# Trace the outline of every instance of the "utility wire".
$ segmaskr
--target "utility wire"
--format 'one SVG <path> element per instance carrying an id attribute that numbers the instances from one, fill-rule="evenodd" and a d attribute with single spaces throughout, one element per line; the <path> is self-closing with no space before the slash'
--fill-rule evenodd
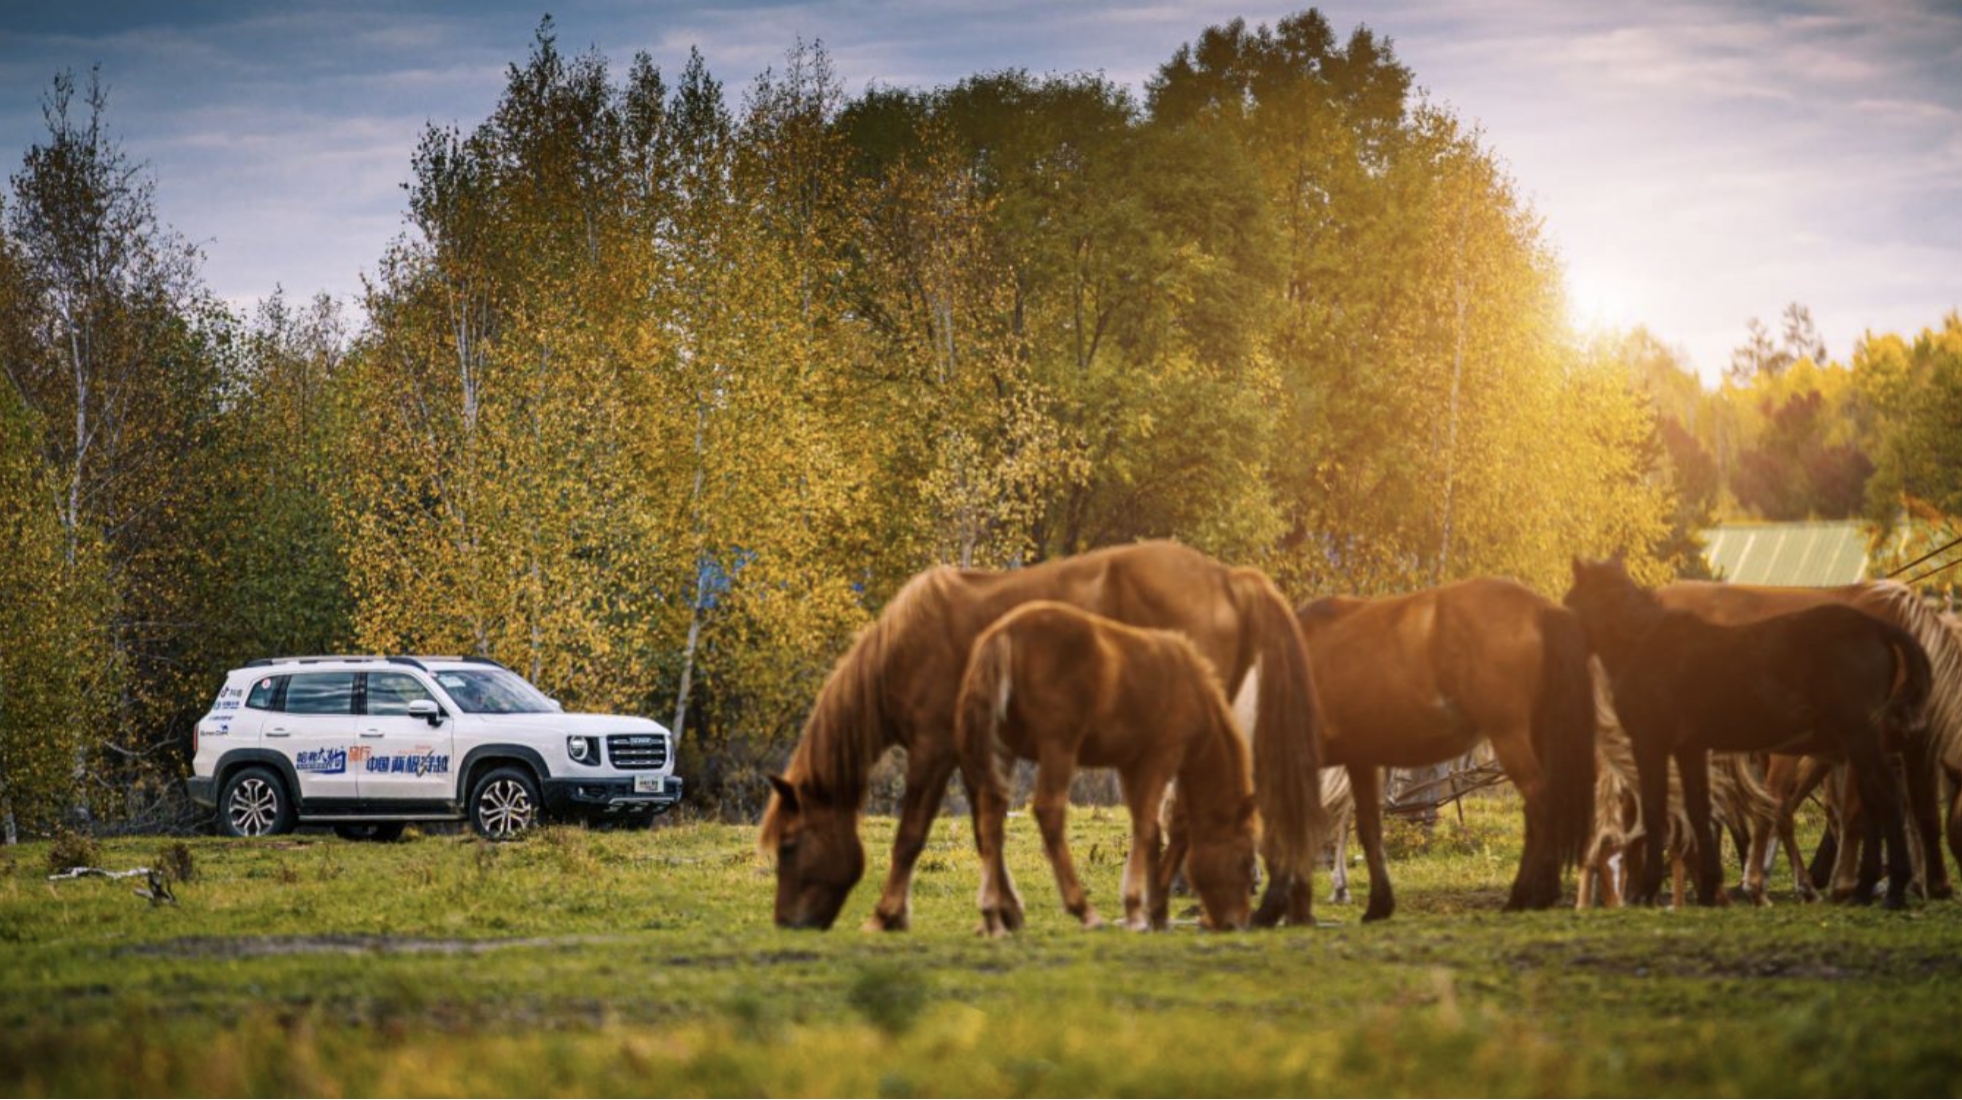
<path id="1" fill-rule="evenodd" d="M 1898 568 L 1887 575 L 1885 579 L 1892 579 L 1958 545 L 1962 545 L 1962 535 Z"/>

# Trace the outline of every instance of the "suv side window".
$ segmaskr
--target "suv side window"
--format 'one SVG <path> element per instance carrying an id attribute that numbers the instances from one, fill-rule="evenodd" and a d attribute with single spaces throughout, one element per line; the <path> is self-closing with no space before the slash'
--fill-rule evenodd
<path id="1" fill-rule="evenodd" d="M 279 686 L 287 677 L 280 677 L 264 677 L 255 682 L 245 702 L 245 706 L 252 709 L 265 710 L 274 710 Z"/>
<path id="2" fill-rule="evenodd" d="M 412 675 L 395 672 L 371 672 L 367 674 L 365 712 L 372 716 L 403 716 L 409 714 L 409 703 L 418 700 L 434 700 L 433 695 Z"/>
<path id="3" fill-rule="evenodd" d="M 353 714 L 354 687 L 356 672 L 323 672 L 292 675 L 285 689 L 284 709 L 287 713 L 333 715 Z"/>

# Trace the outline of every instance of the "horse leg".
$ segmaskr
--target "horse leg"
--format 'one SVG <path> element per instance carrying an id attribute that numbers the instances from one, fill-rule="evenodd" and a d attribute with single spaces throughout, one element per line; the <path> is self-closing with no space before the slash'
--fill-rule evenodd
<path id="1" fill-rule="evenodd" d="M 1940 772 L 1933 748 L 1926 737 L 1916 737 L 1911 741 L 1905 756 L 1907 794 L 1915 825 L 1914 839 L 1922 856 L 1924 892 L 1929 901 L 1954 897 L 1954 888 L 1950 881 L 1942 848 L 1942 830 L 1940 796 Z"/>
<path id="2" fill-rule="evenodd" d="M 1533 752 L 1529 727 L 1523 726 L 1501 730 L 1488 738 L 1496 759 L 1524 800 L 1525 835 L 1521 862 L 1505 909 L 1509 911 L 1547 908 L 1557 903 L 1561 892 L 1559 855 L 1554 847 L 1551 799 L 1542 768 Z"/>
<path id="3" fill-rule="evenodd" d="M 919 738 L 909 753 L 900 820 L 896 831 L 889 874 L 876 908 L 863 927 L 865 931 L 904 931 L 910 926 L 910 890 L 913 873 L 957 762 L 950 746 L 932 747 Z"/>
<path id="4" fill-rule="evenodd" d="M 1005 823 L 1010 795 L 1000 779 L 1007 769 L 990 768 L 986 775 L 970 776 L 967 768 L 962 768 L 963 780 L 968 792 L 981 874 L 977 900 L 982 919 L 977 933 L 989 937 L 1001 937 L 1020 929 L 1024 923 L 1021 902 L 1008 875 L 1005 859 Z"/>
<path id="5" fill-rule="evenodd" d="M 1051 864 L 1065 909 L 1087 929 L 1100 927 L 1103 923 L 1093 910 L 1076 872 L 1067 844 L 1065 828 L 1069 784 L 1073 774 L 1074 762 L 1060 753 L 1044 751 L 1037 770 L 1033 807 L 1044 843 L 1046 856 Z"/>
<path id="6" fill-rule="evenodd" d="M 1347 842 L 1354 815 L 1352 808 L 1337 818 L 1333 824 L 1335 830 L 1333 863 L 1331 870 L 1332 891 L 1330 897 L 1331 903 L 1348 904 L 1352 901 L 1348 878 Z"/>
<path id="7" fill-rule="evenodd" d="M 1962 872 L 1962 775 L 1951 772 L 1949 776 L 1953 788 L 1949 795 L 1949 804 L 1947 824 L 1947 836 L 1950 852 L 1955 858 L 1958 868 L 1958 872 Z"/>
<path id="8" fill-rule="evenodd" d="M 1161 840 L 1159 812 L 1170 777 L 1149 763 L 1142 767 L 1119 776 L 1132 817 L 1132 841 L 1122 877 L 1121 893 L 1125 927 L 1134 931 L 1145 931 L 1151 928 L 1147 901 L 1153 910 L 1169 908 L 1169 903 L 1156 890 Z"/>
<path id="9" fill-rule="evenodd" d="M 1381 772 L 1373 765 L 1352 765 L 1348 768 L 1354 800 L 1358 839 L 1363 847 L 1370 880 L 1369 902 L 1363 918 L 1365 922 L 1387 919 L 1394 913 L 1395 903 L 1387 871 L 1382 831 Z"/>
<path id="10" fill-rule="evenodd" d="M 1722 869 L 1718 850 L 1719 834 L 1712 826 L 1708 754 L 1701 749 L 1686 747 L 1677 750 L 1675 757 L 1681 782 L 1685 807 L 1690 823 L 1691 837 L 1686 849 L 1688 855 L 1695 860 L 1694 873 L 1699 905 L 1708 907 L 1720 904 Z"/>
<path id="11" fill-rule="evenodd" d="M 1870 833 L 1867 810 L 1859 784 L 1859 777 L 1850 764 L 1842 764 L 1835 767 L 1835 785 L 1839 793 L 1839 826 L 1829 894 L 1834 902 L 1843 902 L 1854 898 L 1858 881 L 1864 872 L 1863 862 L 1878 861 L 1880 839 L 1876 833 L 1871 836 L 1875 843 L 1871 847 L 1866 843 Z M 1880 870 L 1874 862 L 1872 883 L 1878 881 Z"/>
<path id="12" fill-rule="evenodd" d="M 1874 740 L 1861 740 L 1848 748 L 1848 757 L 1859 786 L 1870 841 L 1863 846 L 1870 850 L 1877 849 L 1883 837 L 1886 851 L 1884 864 L 1888 880 L 1885 907 L 1889 909 L 1905 908 L 1907 889 L 1913 873 L 1908 847 L 1906 824 L 1892 767 L 1881 751 L 1875 730 Z M 1873 860 L 1863 860 L 1859 877 L 1859 898 L 1863 904 L 1870 900 L 1882 867 L 1877 851 Z"/>
<path id="13" fill-rule="evenodd" d="M 1644 837 L 1643 858 L 1635 884 L 1634 904 L 1657 905 L 1668 858 L 1668 759 L 1666 750 L 1660 742 L 1650 737 L 1638 737 L 1630 730 L 1637 767 Z"/>
<path id="14" fill-rule="evenodd" d="M 1174 884 L 1189 849 L 1189 820 L 1184 810 L 1182 793 L 1175 784 L 1166 805 L 1165 822 L 1166 846 L 1154 871 L 1155 893 L 1151 895 L 1152 899 L 1149 917 L 1152 927 L 1160 929 L 1169 928 L 1169 906 Z"/>
<path id="15" fill-rule="evenodd" d="M 1803 852 L 1796 839 L 1796 813 L 1813 791 L 1829 776 L 1830 770 L 1815 756 L 1792 757 L 1790 789 L 1785 793 L 1778 808 L 1777 821 L 1780 842 L 1783 846 L 1793 875 L 1795 891 L 1802 902 L 1818 902 L 1821 897 L 1810 868 L 1806 866 Z M 1831 836 L 1832 825 L 1828 822 L 1826 835 Z"/>
<path id="16" fill-rule="evenodd" d="M 1766 890 L 1766 882 L 1785 811 L 1785 803 L 1794 784 L 1794 759 L 1784 755 L 1772 755 L 1767 763 L 1764 784 L 1777 803 L 1771 818 L 1752 821 L 1750 843 L 1744 859 L 1743 889 L 1746 897 L 1755 905 L 1760 907 L 1770 905 Z"/>

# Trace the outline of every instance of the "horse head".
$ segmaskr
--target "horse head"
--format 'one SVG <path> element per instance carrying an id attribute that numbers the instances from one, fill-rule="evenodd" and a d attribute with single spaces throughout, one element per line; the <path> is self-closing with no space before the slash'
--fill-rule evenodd
<path id="1" fill-rule="evenodd" d="M 832 926 L 845 901 L 863 874 L 865 863 L 864 851 L 858 835 L 856 808 L 835 806 L 810 788 L 779 776 L 769 777 L 776 796 L 766 814 L 764 834 L 766 845 L 774 844 L 777 867 L 777 890 L 774 914 L 778 927 L 826 930 Z"/>
<path id="2" fill-rule="evenodd" d="M 1219 836 L 1193 837 L 1186 861 L 1188 879 L 1200 899 L 1204 913 L 1203 926 L 1215 930 L 1245 930 L 1251 922 L 1251 896 L 1254 889 L 1257 865 L 1255 820 L 1257 809 L 1255 796 L 1247 794 L 1236 812 L 1234 828 Z"/>
<path id="3" fill-rule="evenodd" d="M 1622 555 L 1617 553 L 1613 558 L 1590 562 L 1575 556 L 1571 562 L 1574 580 L 1562 603 L 1579 617 L 1589 646 L 1612 671 L 1628 648 L 1643 635 L 1664 612 L 1653 592 L 1638 585 L 1629 575 Z"/>

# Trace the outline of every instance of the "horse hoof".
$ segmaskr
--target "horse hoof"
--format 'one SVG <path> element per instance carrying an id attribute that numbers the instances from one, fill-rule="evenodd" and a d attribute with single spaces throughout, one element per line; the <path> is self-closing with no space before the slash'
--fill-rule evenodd
<path id="1" fill-rule="evenodd" d="M 908 930 L 909 921 L 905 914 L 890 915 L 874 912 L 860 928 L 865 932 L 902 932 Z"/>
<path id="2" fill-rule="evenodd" d="M 1346 887 L 1333 892 L 1330 897 L 1330 903 L 1347 905 L 1352 903 L 1352 897 L 1350 892 Z"/>
<path id="3" fill-rule="evenodd" d="M 1899 895 L 1889 894 L 1883 902 L 1883 909 L 1890 911 L 1899 911 L 1904 910 L 1908 907 L 1905 898 Z"/>
<path id="4" fill-rule="evenodd" d="M 1393 906 L 1372 906 L 1367 909 L 1362 919 L 1366 923 L 1376 922 L 1389 919 L 1394 911 Z"/>
<path id="5" fill-rule="evenodd" d="M 1929 900 L 1951 900 L 1955 895 L 1955 890 L 1952 884 L 1942 883 L 1928 889 Z"/>
<path id="6" fill-rule="evenodd" d="M 1082 928 L 1087 931 L 1099 930 L 1107 926 L 1105 919 L 1093 912 L 1085 914 L 1081 919 Z"/>

